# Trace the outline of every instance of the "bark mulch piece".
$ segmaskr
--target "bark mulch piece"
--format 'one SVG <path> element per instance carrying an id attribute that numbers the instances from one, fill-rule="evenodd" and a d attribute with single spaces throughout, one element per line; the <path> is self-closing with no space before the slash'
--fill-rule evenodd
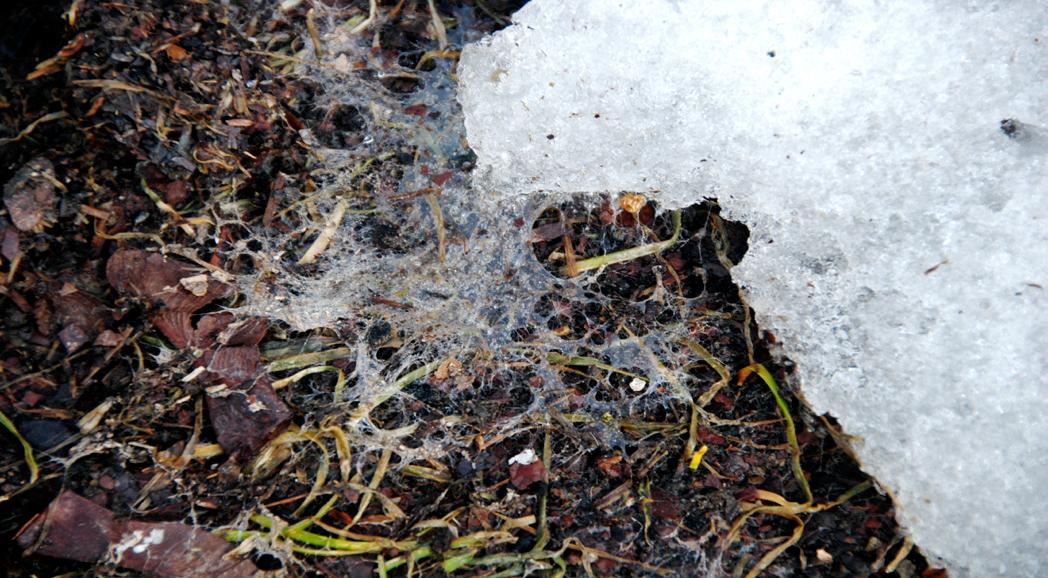
<path id="1" fill-rule="evenodd" d="M 53 223 L 55 216 L 55 206 L 57 202 L 56 183 L 53 164 L 45 158 L 38 157 L 25 164 L 4 187 L 3 200 L 14 225 L 21 231 L 38 232 Z"/>
<path id="2" fill-rule="evenodd" d="M 218 442 L 224 450 L 239 459 L 248 459 L 254 455 L 256 451 L 290 425 L 292 413 L 273 389 L 268 378 L 261 377 L 248 386 L 219 386 L 217 390 L 209 388 L 207 398 L 210 421 L 216 431 Z"/>
<path id="3" fill-rule="evenodd" d="M 121 567 L 161 577 L 180 578 L 248 578 L 257 574 L 257 569 L 251 561 L 226 557 L 235 547 L 220 536 L 185 524 L 172 522 L 144 522 L 117 517 L 113 512 L 73 492 L 65 490 L 46 509 L 31 520 L 16 537 L 17 544 L 29 552 L 84 562 L 111 562 Z"/>
<path id="4" fill-rule="evenodd" d="M 213 301 L 226 295 L 229 290 L 229 286 L 195 269 L 190 264 L 156 253 L 133 249 L 123 249 L 113 254 L 106 265 L 106 276 L 111 286 L 119 291 L 148 299 L 161 304 L 167 311 L 192 313 Z"/>
<path id="5" fill-rule="evenodd" d="M 269 379 L 261 375 L 261 361 L 258 345 L 268 326 L 262 319 L 249 319 L 235 324 L 233 314 L 221 313 L 204 316 L 195 330 L 192 325 L 191 314 L 228 293 L 229 286 L 195 270 L 187 263 L 156 253 L 132 249 L 124 249 L 116 252 L 107 262 L 106 275 L 111 285 L 119 291 L 150 300 L 161 306 L 152 321 L 175 347 L 182 349 L 192 344 L 204 349 L 195 365 L 203 369 L 202 380 L 214 385 L 208 389 L 207 402 L 211 423 L 224 450 L 241 459 L 249 457 L 289 425 L 292 414 L 272 388 Z"/>

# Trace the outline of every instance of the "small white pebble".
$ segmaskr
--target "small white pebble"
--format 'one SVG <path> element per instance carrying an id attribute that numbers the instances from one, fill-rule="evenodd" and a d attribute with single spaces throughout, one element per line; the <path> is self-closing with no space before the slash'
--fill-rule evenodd
<path id="1" fill-rule="evenodd" d="M 629 384 L 629 388 L 634 392 L 640 392 L 644 390 L 647 384 L 646 380 L 639 378 L 633 378 Z"/>

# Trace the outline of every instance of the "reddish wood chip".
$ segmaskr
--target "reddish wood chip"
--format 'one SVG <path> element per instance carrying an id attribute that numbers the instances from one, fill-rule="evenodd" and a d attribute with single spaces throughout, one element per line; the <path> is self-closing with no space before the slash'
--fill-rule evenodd
<path id="1" fill-rule="evenodd" d="M 290 411 L 272 388 L 267 377 L 261 377 L 249 389 L 231 388 L 210 394 L 207 398 L 210 421 L 216 432 L 219 443 L 226 452 L 241 459 L 253 456 L 258 449 L 289 426 L 292 415 Z"/>
<path id="2" fill-rule="evenodd" d="M 513 486 L 520 490 L 524 490 L 531 486 L 533 483 L 541 481 L 545 478 L 546 472 L 545 466 L 541 460 L 537 460 L 529 464 L 514 463 L 510 465 L 510 480 Z"/>
<path id="3" fill-rule="evenodd" d="M 185 524 L 170 522 L 153 523 L 116 518 L 112 512 L 68 490 L 64 490 L 43 512 L 32 519 L 16 536 L 17 543 L 28 551 L 49 556 L 86 562 L 100 562 L 111 560 L 122 567 L 166 578 L 246 578 L 257 575 L 257 568 L 249 560 L 227 559 L 226 555 L 235 547 L 220 536 Z"/>
<path id="4" fill-rule="evenodd" d="M 54 320 L 62 326 L 75 325 L 85 332 L 94 335 L 97 330 L 101 329 L 106 320 L 111 318 L 111 312 L 103 303 L 91 296 L 76 290 L 70 292 L 54 291 L 49 295 L 54 311 Z"/>
<path id="5" fill-rule="evenodd" d="M 188 184 L 184 181 L 173 181 L 163 184 L 157 185 L 157 189 L 163 192 L 165 202 L 173 206 L 180 204 L 189 197 Z"/>
<path id="6" fill-rule="evenodd" d="M 42 157 L 37 157 L 24 165 L 4 187 L 3 201 L 9 212 L 13 225 L 23 231 L 39 232 L 54 221 L 56 202 L 54 168 L 50 161 Z"/>
<path id="7" fill-rule="evenodd" d="M 561 222 L 544 224 L 534 228 L 531 233 L 530 242 L 535 243 L 542 242 L 546 242 L 563 236 L 569 232 L 568 228 Z"/>
<path id="8" fill-rule="evenodd" d="M 226 555 L 234 546 L 218 535 L 185 524 L 170 522 L 157 523 L 128 521 L 121 537 L 113 546 L 113 557 L 120 566 L 152 575 L 164 577 L 207 578 L 246 578 L 256 575 L 257 568 L 248 560 L 224 559 Z"/>
<path id="9" fill-rule="evenodd" d="M 15 537 L 19 547 L 44 555 L 86 562 L 97 561 L 105 554 L 112 539 L 120 534 L 112 512 L 66 489 L 55 499 L 45 511 L 35 516 Z"/>
<path id="10" fill-rule="evenodd" d="M 200 361 L 207 370 L 206 380 L 213 382 L 223 383 L 231 387 L 239 386 L 246 382 L 253 381 L 260 371 L 260 354 L 257 346 L 244 346 L 240 347 L 220 347 L 213 351 L 206 352 Z"/>
<path id="11" fill-rule="evenodd" d="M 602 473 L 610 478 L 616 478 L 621 476 L 628 471 L 629 467 L 623 460 L 621 454 L 617 453 L 611 456 L 599 458 L 596 463 Z"/>
<path id="12" fill-rule="evenodd" d="M 186 289 L 180 281 L 199 275 L 190 264 L 166 257 L 158 253 L 132 249 L 118 250 L 108 261 L 106 272 L 109 283 L 118 291 L 161 302 L 168 310 L 192 313 L 210 302 L 227 294 L 230 286 L 208 277 L 206 288 L 201 294 L 195 295 Z"/>
<path id="13" fill-rule="evenodd" d="M 4 228 L 0 237 L 0 254 L 11 262 L 21 255 L 20 240 L 19 232 L 13 228 Z"/>
<path id="14" fill-rule="evenodd" d="M 451 171 L 446 171 L 432 176 L 431 179 L 437 186 L 442 186 L 447 183 L 447 181 L 451 179 L 454 173 Z"/>
<path id="15" fill-rule="evenodd" d="M 91 340 L 91 336 L 78 325 L 67 325 L 58 334 L 59 339 L 68 353 L 72 353 L 78 350 L 85 344 Z"/>
<path id="16" fill-rule="evenodd" d="M 655 489 L 652 493 L 651 511 L 654 516 L 664 519 L 676 521 L 682 519 L 683 513 L 680 501 L 676 496 L 660 489 Z"/>
<path id="17" fill-rule="evenodd" d="M 259 344 L 268 329 L 268 322 L 261 318 L 250 318 L 238 321 L 232 313 L 224 312 L 206 315 L 198 323 L 195 336 L 196 342 L 200 347 L 208 347 L 216 342 L 229 346 L 254 346 Z"/>
<path id="18" fill-rule="evenodd" d="M 163 310 L 153 317 L 152 321 L 154 325 L 171 343 L 176 348 L 181 349 L 187 347 L 193 340 L 194 332 L 191 320 L 190 313 L 183 311 Z"/>
<path id="19" fill-rule="evenodd" d="M 183 48 L 176 44 L 172 43 L 167 46 L 165 50 L 168 57 L 172 60 L 177 62 L 187 57 L 188 55 L 187 51 Z"/>
<path id="20" fill-rule="evenodd" d="M 405 107 L 404 112 L 409 115 L 424 116 L 427 112 L 427 108 L 425 104 L 415 104 Z"/>
<path id="21" fill-rule="evenodd" d="M 111 330 L 103 330 L 94 341 L 94 346 L 105 347 L 114 347 L 121 344 L 125 338 L 125 335 Z"/>

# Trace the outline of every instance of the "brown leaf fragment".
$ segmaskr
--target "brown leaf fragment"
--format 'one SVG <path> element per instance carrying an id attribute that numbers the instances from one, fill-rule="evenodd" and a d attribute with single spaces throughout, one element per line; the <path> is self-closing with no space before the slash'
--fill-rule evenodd
<path id="1" fill-rule="evenodd" d="M 30 232 L 40 232 L 54 221 L 57 199 L 53 164 L 47 158 L 37 157 L 25 164 L 4 187 L 3 200 L 13 223 L 19 230 Z"/>
<path id="2" fill-rule="evenodd" d="M 204 316 L 198 321 L 196 331 L 194 336 L 195 342 L 199 347 L 208 348 L 215 344 L 218 334 L 228 327 L 233 323 L 235 316 L 231 313 L 227 312 L 211 313 Z"/>
<path id="3" fill-rule="evenodd" d="M 108 261 L 106 271 L 108 282 L 119 291 L 161 302 L 168 310 L 192 313 L 210 302 L 227 294 L 230 287 L 208 276 L 206 288 L 197 295 L 183 287 L 182 279 L 197 277 L 199 273 L 190 264 L 166 257 L 158 253 L 132 249 L 118 250 Z"/>
<path id="4" fill-rule="evenodd" d="M 232 388 L 211 394 L 207 398 L 210 421 L 216 432 L 219 443 L 226 452 L 241 459 L 252 457 L 259 448 L 286 428 L 289 424 L 292 416 L 290 411 L 273 389 L 267 377 L 262 377 L 246 390 Z"/>
<path id="5" fill-rule="evenodd" d="M 69 490 L 64 490 L 44 511 L 33 518 L 16 536 L 16 542 L 28 552 L 83 562 L 102 562 L 111 560 L 121 567 L 165 578 L 247 578 L 257 575 L 257 568 L 249 561 L 226 557 L 234 547 L 219 535 L 184 524 L 173 522 L 147 522 L 115 518 L 114 513 Z"/>
<path id="6" fill-rule="evenodd" d="M 55 328 L 59 329 L 57 336 L 68 353 L 73 353 L 92 340 L 99 331 L 103 329 L 106 322 L 110 317 L 110 310 L 98 300 L 77 290 L 75 286 L 67 283 L 60 288 L 53 287 L 46 299 L 38 301 L 35 313 L 40 331 L 49 336 Z"/>
<path id="7" fill-rule="evenodd" d="M 247 319 L 231 324 L 223 330 L 219 337 L 219 342 L 228 346 L 257 346 L 262 340 L 269 328 L 269 324 L 267 320 L 255 317 Z"/>

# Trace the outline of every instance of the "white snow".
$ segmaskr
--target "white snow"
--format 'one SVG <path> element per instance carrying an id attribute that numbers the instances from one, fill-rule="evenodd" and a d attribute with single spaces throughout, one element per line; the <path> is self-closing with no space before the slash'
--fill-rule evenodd
<path id="1" fill-rule="evenodd" d="M 890 3 L 852 1 L 732 2 L 689 0 L 534 0 L 514 17 L 516 25 L 464 51 L 459 70 L 468 137 L 478 156 L 477 184 L 492 194 L 632 190 L 652 193 L 665 206 L 679 206 L 716 195 L 729 214 L 751 226 L 751 248 L 737 271 L 763 326 L 772 329 L 798 364 L 805 394 L 819 412 L 833 412 L 847 432 L 863 438 L 857 448 L 866 468 L 896 496 L 902 520 L 925 551 L 943 558 L 957 576 L 1044 576 L 1048 571 L 1048 503 L 1040 493 L 1048 483 L 1048 78 L 1048 5 L 1041 0 L 996 3 L 918 0 Z M 1011 138 L 999 129 L 1002 119 L 1019 119 L 1022 128 Z"/>

